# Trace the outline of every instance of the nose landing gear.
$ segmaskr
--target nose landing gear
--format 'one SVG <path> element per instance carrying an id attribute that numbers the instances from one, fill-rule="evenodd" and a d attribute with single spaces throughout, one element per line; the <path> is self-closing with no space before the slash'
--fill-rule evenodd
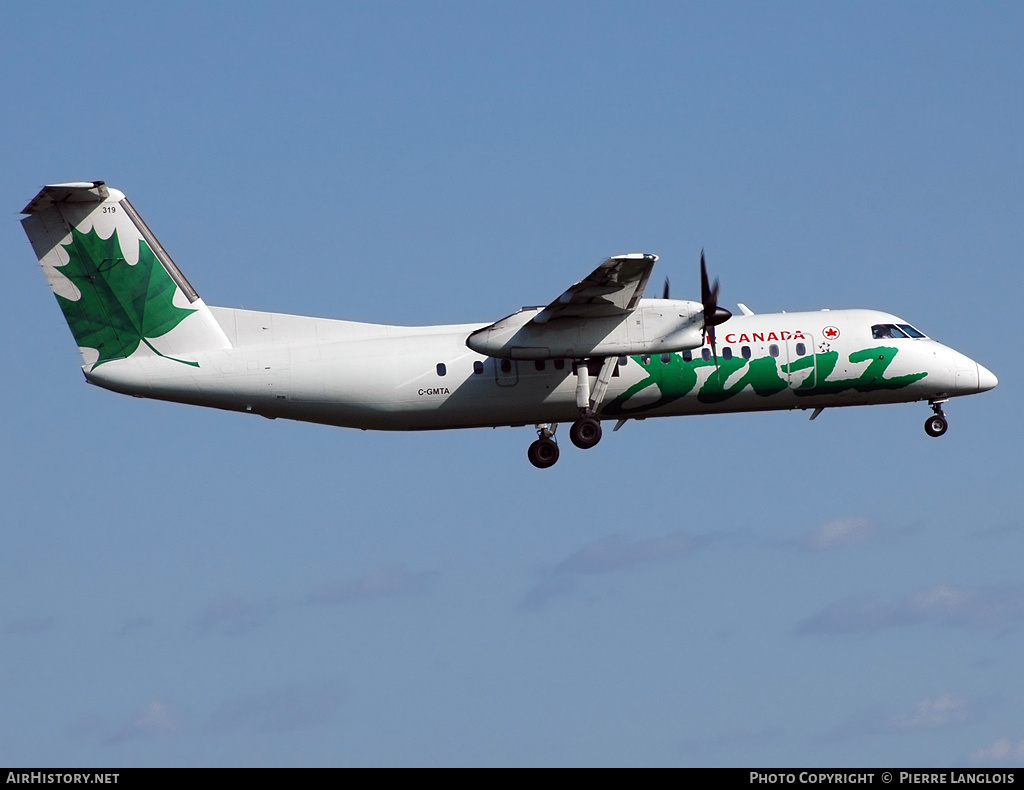
<path id="1" fill-rule="evenodd" d="M 930 401 L 934 414 L 925 421 L 924 427 L 927 434 L 932 437 L 938 437 L 944 434 L 948 428 L 948 422 L 943 412 L 942 407 L 943 401 Z"/>

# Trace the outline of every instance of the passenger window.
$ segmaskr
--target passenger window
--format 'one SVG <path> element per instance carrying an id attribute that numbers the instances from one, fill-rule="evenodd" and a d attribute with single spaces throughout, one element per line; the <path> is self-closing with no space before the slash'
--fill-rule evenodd
<path id="1" fill-rule="evenodd" d="M 484 371 L 484 363 L 478 360 L 473 362 L 473 368 L 474 374 L 482 374 Z"/>
<path id="2" fill-rule="evenodd" d="M 671 354 L 667 353 L 663 353 L 660 358 L 663 364 L 668 364 L 671 360 Z"/>
<path id="3" fill-rule="evenodd" d="M 726 346 L 722 350 L 722 358 L 725 360 L 730 360 L 733 355 L 731 347 Z"/>
<path id="4" fill-rule="evenodd" d="M 750 360 L 752 355 L 750 346 L 743 345 L 741 350 L 742 356 L 745 359 Z"/>
<path id="5" fill-rule="evenodd" d="M 703 348 L 701 354 L 703 361 L 710 361 L 712 356 L 709 348 Z"/>
<path id="6" fill-rule="evenodd" d="M 802 356 L 806 354 L 806 347 L 804 343 L 796 343 L 796 353 L 798 356 Z"/>
<path id="7" fill-rule="evenodd" d="M 512 364 L 511 360 L 507 359 L 502 359 L 500 363 L 500 368 L 503 373 L 510 373 L 512 369 Z"/>
<path id="8" fill-rule="evenodd" d="M 651 357 L 647 355 L 642 355 L 641 360 L 644 365 L 648 365 L 651 361 Z"/>
<path id="9" fill-rule="evenodd" d="M 692 353 L 689 349 L 683 352 L 683 360 L 688 363 L 692 361 Z"/>
<path id="10" fill-rule="evenodd" d="M 769 348 L 770 355 L 774 358 L 778 358 L 780 353 L 779 345 L 773 344 Z"/>
<path id="11" fill-rule="evenodd" d="M 436 371 L 438 376 L 442 376 L 442 377 L 446 375 L 446 365 L 443 363 L 438 363 L 436 367 Z"/>
<path id="12" fill-rule="evenodd" d="M 626 356 L 620 356 L 618 359 L 618 365 L 621 366 L 625 366 L 628 362 L 628 357 Z"/>
<path id="13" fill-rule="evenodd" d="M 545 360 L 535 360 L 535 367 L 537 371 L 543 371 L 545 368 Z"/>
<path id="14" fill-rule="evenodd" d="M 556 370 L 563 370 L 565 366 L 565 359 L 554 359 L 554 366 Z"/>

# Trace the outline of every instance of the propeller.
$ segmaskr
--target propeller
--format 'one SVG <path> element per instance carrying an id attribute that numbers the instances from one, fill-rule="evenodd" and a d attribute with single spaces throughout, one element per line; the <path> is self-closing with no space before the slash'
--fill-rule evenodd
<path id="1" fill-rule="evenodd" d="M 725 322 L 732 316 L 731 312 L 724 308 L 718 306 L 719 282 L 716 278 L 713 288 L 709 283 L 704 251 L 701 251 L 701 299 L 703 307 L 703 316 L 702 339 L 705 335 L 710 341 L 717 371 L 718 367 L 715 327 Z"/>
<path id="2" fill-rule="evenodd" d="M 670 284 L 669 279 L 670 278 L 666 277 L 663 292 L 662 298 L 667 301 L 670 297 L 669 295 L 670 293 Z"/>

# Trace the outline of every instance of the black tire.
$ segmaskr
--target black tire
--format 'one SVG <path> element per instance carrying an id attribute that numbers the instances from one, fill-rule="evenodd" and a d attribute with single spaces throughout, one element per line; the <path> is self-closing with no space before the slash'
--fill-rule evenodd
<path id="1" fill-rule="evenodd" d="M 598 420 L 588 417 L 583 417 L 573 423 L 570 429 L 570 438 L 573 444 L 581 449 L 588 449 L 594 447 L 602 439 L 602 429 Z"/>
<path id="2" fill-rule="evenodd" d="M 537 468 L 544 469 L 551 467 L 556 463 L 559 457 L 559 449 L 557 444 L 552 440 L 548 438 L 541 438 L 532 443 L 528 449 L 528 457 L 531 463 Z"/>
<path id="3" fill-rule="evenodd" d="M 933 415 L 926 420 L 924 428 L 927 434 L 932 437 L 938 437 L 944 434 L 948 428 L 948 424 L 945 418 L 939 415 Z"/>

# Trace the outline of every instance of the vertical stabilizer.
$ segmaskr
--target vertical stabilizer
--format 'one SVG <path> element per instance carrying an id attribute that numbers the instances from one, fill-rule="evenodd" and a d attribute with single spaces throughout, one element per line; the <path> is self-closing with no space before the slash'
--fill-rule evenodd
<path id="1" fill-rule="evenodd" d="M 122 193 L 100 182 L 48 185 L 24 209 L 23 225 L 88 367 L 138 354 L 154 355 L 189 365 L 199 365 L 193 358 L 198 352 L 229 348 L 231 344 L 212 314 Z"/>

